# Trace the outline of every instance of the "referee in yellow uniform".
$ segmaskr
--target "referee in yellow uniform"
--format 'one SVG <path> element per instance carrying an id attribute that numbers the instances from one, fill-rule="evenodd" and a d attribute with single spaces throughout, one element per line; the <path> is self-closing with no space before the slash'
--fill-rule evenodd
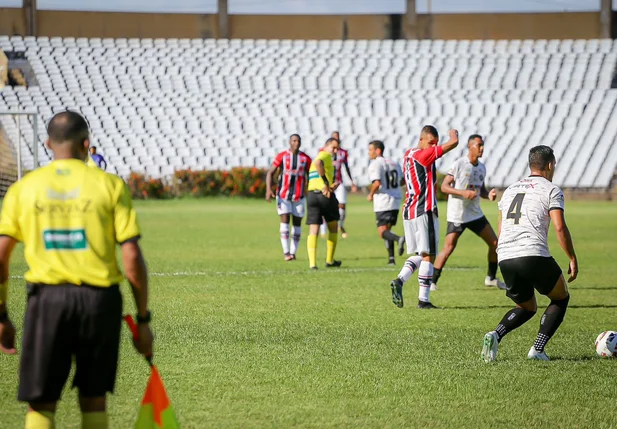
<path id="1" fill-rule="evenodd" d="M 78 387 L 83 429 L 107 429 L 106 395 L 114 390 L 118 359 L 122 313 L 122 299 L 118 284 L 124 279 L 116 260 L 116 244 L 121 246 L 124 268 L 135 299 L 140 338 L 135 344 L 138 351 L 145 356 L 151 355 L 153 338 L 149 326 L 147 270 L 138 242 L 140 232 L 128 188 L 121 178 L 87 166 L 84 162 L 88 156 L 89 130 L 86 120 L 78 113 L 67 111 L 56 114 L 49 123 L 47 146 L 54 152 L 54 160 L 48 165 L 33 171 L 10 187 L 5 197 L 0 218 L 0 351 L 15 354 L 15 330 L 7 312 L 7 288 L 10 256 L 17 242 L 23 242 L 26 261 L 29 269 L 25 275 L 28 293 L 20 365 L 18 399 L 29 404 L 25 425 L 26 429 L 54 429 L 54 414 L 74 358 L 76 369 L 73 387 Z"/>
<path id="2" fill-rule="evenodd" d="M 334 192 L 340 184 L 334 182 L 334 169 L 332 157 L 339 151 L 339 141 L 335 138 L 328 138 L 323 149 L 313 161 L 309 170 L 309 176 L 307 202 L 307 225 L 309 225 L 309 234 L 307 240 L 307 247 L 310 269 L 317 270 L 316 257 L 319 228 L 323 218 L 327 223 L 329 232 L 327 243 L 326 267 L 341 267 L 341 261 L 333 260 L 338 238 L 338 222 L 340 218 L 337 199 Z"/>

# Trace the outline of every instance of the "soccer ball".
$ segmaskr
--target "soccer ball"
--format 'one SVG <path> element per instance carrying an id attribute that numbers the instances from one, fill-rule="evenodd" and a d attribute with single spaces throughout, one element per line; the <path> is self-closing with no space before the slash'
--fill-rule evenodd
<path id="1" fill-rule="evenodd" d="M 595 341 L 595 345 L 597 354 L 601 357 L 617 357 L 617 332 L 613 331 L 605 331 L 600 334 Z"/>

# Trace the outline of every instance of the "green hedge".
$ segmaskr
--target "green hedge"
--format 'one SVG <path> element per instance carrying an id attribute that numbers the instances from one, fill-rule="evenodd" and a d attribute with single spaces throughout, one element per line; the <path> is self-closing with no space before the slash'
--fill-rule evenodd
<path id="1" fill-rule="evenodd" d="M 267 169 L 251 168 L 234 168 L 228 171 L 212 170 L 195 171 L 191 170 L 178 170 L 170 180 L 149 178 L 142 174 L 132 172 L 127 181 L 134 199 L 166 199 L 184 197 L 231 196 L 239 196 L 253 198 L 265 198 L 266 187 L 265 182 Z M 439 201 L 447 200 L 447 195 L 443 194 L 440 189 L 444 176 L 438 172 L 437 195 Z"/>

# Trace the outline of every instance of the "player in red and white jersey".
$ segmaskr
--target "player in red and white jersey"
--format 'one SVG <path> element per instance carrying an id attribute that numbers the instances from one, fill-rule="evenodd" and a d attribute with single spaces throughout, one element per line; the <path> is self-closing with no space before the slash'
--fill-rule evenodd
<path id="1" fill-rule="evenodd" d="M 312 159 L 306 154 L 299 150 L 301 145 L 301 137 L 294 133 L 289 139 L 289 149 L 281 152 L 276 157 L 266 176 L 266 201 L 270 202 L 273 197 L 277 199 L 277 212 L 280 217 L 280 235 L 284 256 L 286 261 L 296 260 L 296 254 L 301 237 L 301 224 L 305 209 L 305 196 L 308 174 Z M 272 177 L 280 170 L 277 194 L 272 191 Z M 292 241 L 290 245 L 289 238 L 290 227 L 289 224 L 291 214 L 293 229 Z"/>
<path id="2" fill-rule="evenodd" d="M 344 225 L 346 214 L 346 203 L 347 191 L 343 182 L 343 167 L 346 171 L 348 176 L 351 181 L 351 190 L 353 193 L 357 192 L 357 187 L 352 177 L 348 162 L 349 162 L 349 156 L 348 151 L 339 147 L 337 154 L 333 157 L 334 171 L 334 182 L 341 184 L 335 189 L 335 194 L 339 203 L 339 214 L 340 218 L 339 223 L 339 230 L 340 228 L 342 238 L 347 238 L 347 234 Z M 322 237 L 326 237 L 327 229 L 325 221 L 321 226 L 321 233 Z M 338 131 L 333 131 L 331 136 L 339 141 L 340 146 L 340 136 Z"/>
<path id="3" fill-rule="evenodd" d="M 413 255 L 407 259 L 397 278 L 391 282 L 392 297 L 394 304 L 401 308 L 403 307 L 402 289 L 404 284 L 411 276 L 416 269 L 418 270 L 419 292 L 418 308 L 436 308 L 429 300 L 430 289 L 433 273 L 433 263 L 437 252 L 439 237 L 439 223 L 437 209 L 437 202 L 435 186 L 437 177 L 435 161 L 458 145 L 458 132 L 450 129 L 448 142 L 438 146 L 439 135 L 434 126 L 426 125 L 421 132 L 418 147 L 410 149 L 405 153 L 403 163 L 403 172 L 407 189 L 407 195 L 403 210 L 404 228 L 408 254 Z"/>

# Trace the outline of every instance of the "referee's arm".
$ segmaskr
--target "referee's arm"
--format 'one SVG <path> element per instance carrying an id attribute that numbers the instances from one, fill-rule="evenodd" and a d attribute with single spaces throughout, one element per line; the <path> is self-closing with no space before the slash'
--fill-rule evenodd
<path id="1" fill-rule="evenodd" d="M 15 339 L 16 331 L 14 326 L 9 318 L 7 304 L 9 272 L 9 263 L 11 254 L 17 241 L 12 237 L 4 235 L 0 237 L 0 351 L 9 354 L 16 354 L 15 343 Z"/>

